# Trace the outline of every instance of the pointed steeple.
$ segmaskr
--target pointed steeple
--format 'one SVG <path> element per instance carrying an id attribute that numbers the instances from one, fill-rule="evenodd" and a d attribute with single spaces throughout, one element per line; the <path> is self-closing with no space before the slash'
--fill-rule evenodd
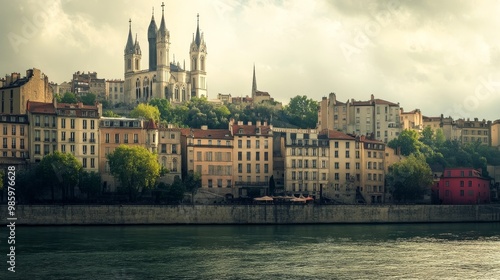
<path id="1" fill-rule="evenodd" d="M 156 39 L 157 26 L 154 17 L 154 6 L 153 8 L 153 12 L 150 24 L 148 28 L 148 39 Z"/>
<path id="2" fill-rule="evenodd" d="M 253 99 L 255 96 L 255 94 L 257 90 L 256 74 L 255 71 L 255 65 L 254 63 L 253 70 L 253 76 L 252 91 L 252 95 L 251 95 Z"/>
<path id="3" fill-rule="evenodd" d="M 137 39 L 137 32 L 136 34 L 134 46 L 134 50 L 135 54 L 139 54 L 140 56 L 141 52 L 141 51 L 139 43 Z"/>
<path id="4" fill-rule="evenodd" d="M 133 54 L 134 52 L 134 45 L 131 30 L 131 19 L 129 19 L 129 32 L 127 42 L 125 49 L 125 54 Z"/>
<path id="5" fill-rule="evenodd" d="M 168 30 L 167 32 L 164 16 L 164 6 L 165 6 L 163 2 L 162 3 L 162 16 L 159 30 L 158 31 L 158 37 L 164 38 L 167 36 Z"/>
<path id="6" fill-rule="evenodd" d="M 195 41 L 196 45 L 199 47 L 201 43 L 201 38 L 199 28 L 199 14 L 197 14 L 197 27 Z"/>

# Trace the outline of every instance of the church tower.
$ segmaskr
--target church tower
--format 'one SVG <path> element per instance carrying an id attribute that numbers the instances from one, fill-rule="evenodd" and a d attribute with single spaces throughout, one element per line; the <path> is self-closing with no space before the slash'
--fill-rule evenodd
<path id="1" fill-rule="evenodd" d="M 256 74 L 255 71 L 255 65 L 254 63 L 253 70 L 253 75 L 252 90 L 251 95 L 253 101 L 255 98 L 255 97 L 257 90 Z"/>
<path id="2" fill-rule="evenodd" d="M 158 84 L 157 92 L 155 97 L 160 98 L 169 98 L 169 94 L 167 86 L 169 79 L 170 66 L 169 57 L 170 35 L 166 27 L 164 16 L 164 3 L 162 3 L 162 16 L 160 26 L 156 34 L 157 73 L 157 80 Z"/>
<path id="3" fill-rule="evenodd" d="M 157 33 L 156 35 L 157 30 L 157 26 L 155 22 L 154 15 L 154 9 L 153 7 L 153 12 L 150 24 L 148 28 L 148 32 L 149 52 L 149 71 L 155 71 L 157 68 L 157 52 L 156 43 Z"/>
<path id="4" fill-rule="evenodd" d="M 139 44 L 136 36 L 135 44 L 132 39 L 131 24 L 131 20 L 129 20 L 129 32 L 127 41 L 126 46 L 124 51 L 125 67 L 125 73 L 132 73 L 140 70 L 141 54 L 141 52 Z"/>
<path id="5" fill-rule="evenodd" d="M 191 72 L 190 70 L 191 80 L 190 78 L 191 86 L 191 97 L 199 97 L 203 96 L 208 97 L 206 81 L 206 68 L 207 50 L 205 42 L 203 32 L 200 36 L 199 23 L 199 15 L 197 15 L 197 25 L 196 34 L 193 38 L 190 48 Z"/>

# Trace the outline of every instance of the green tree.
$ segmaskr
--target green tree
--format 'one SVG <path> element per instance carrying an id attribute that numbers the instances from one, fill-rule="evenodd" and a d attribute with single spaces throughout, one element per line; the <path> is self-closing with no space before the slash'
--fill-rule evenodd
<path id="1" fill-rule="evenodd" d="M 111 110 L 107 110 L 105 111 L 104 111 L 102 115 L 104 116 L 102 117 L 119 117 L 121 116 L 115 113 Z"/>
<path id="2" fill-rule="evenodd" d="M 138 146 L 128 146 L 122 145 L 106 156 L 109 161 L 110 170 L 112 175 L 116 177 L 124 188 L 128 191 L 130 200 L 134 200 L 141 189 L 153 188 L 160 174 L 160 165 L 157 160 L 156 155 L 147 150 L 146 148 Z"/>
<path id="3" fill-rule="evenodd" d="M 388 143 L 388 146 L 394 149 L 400 149 L 401 154 L 405 156 L 409 156 L 410 154 L 415 153 L 419 151 L 422 145 L 423 144 L 419 141 L 419 137 L 417 132 L 413 130 L 405 130 L 398 136 L 399 137 L 392 140 Z"/>
<path id="4" fill-rule="evenodd" d="M 416 155 L 412 154 L 405 159 L 390 166 L 387 176 L 388 183 L 391 187 L 391 191 L 394 199 L 401 202 L 418 201 L 430 187 L 432 183 L 432 172 L 423 155 Z"/>
<path id="5" fill-rule="evenodd" d="M 55 201 L 55 190 L 60 189 L 61 193 L 61 197 L 63 201 L 67 200 L 69 198 L 73 198 L 74 194 L 74 188 L 77 186 L 82 168 L 81 163 L 72 154 L 56 151 L 52 154 L 45 156 L 36 168 L 36 174 L 37 178 L 40 178 L 44 186 L 51 186 L 51 192 L 52 200 Z"/>
<path id="6" fill-rule="evenodd" d="M 432 126 L 427 126 L 423 129 L 422 133 L 422 137 L 420 139 L 421 142 L 429 146 L 432 146 L 433 144 L 433 140 L 434 132 L 431 127 Z"/>
<path id="7" fill-rule="evenodd" d="M 61 97 L 60 102 L 63 103 L 77 103 L 78 101 L 78 100 L 75 94 L 70 92 L 67 92 Z"/>
<path id="8" fill-rule="evenodd" d="M 19 170 L 16 174 L 16 195 L 19 196 L 15 198 L 25 203 L 33 203 L 41 199 L 47 187 L 36 174 L 36 168 L 32 168 L 27 170 Z"/>
<path id="9" fill-rule="evenodd" d="M 131 111 L 130 115 L 135 118 L 142 117 L 148 120 L 152 119 L 156 122 L 159 122 L 160 118 L 160 113 L 158 109 L 158 107 L 142 103 L 140 104 L 139 104 Z"/>
<path id="10" fill-rule="evenodd" d="M 182 181 L 185 189 L 185 191 L 189 192 L 191 196 L 191 200 L 194 205 L 194 197 L 197 192 L 200 187 L 201 189 L 201 174 L 193 172 L 194 171 L 189 171 Z"/>
<path id="11" fill-rule="evenodd" d="M 437 128 L 434 135 L 434 147 L 439 148 L 444 144 L 446 140 L 443 130 L 441 128 Z"/>
<path id="12" fill-rule="evenodd" d="M 82 96 L 81 97 L 81 102 L 85 105 L 94 105 L 97 99 L 97 95 L 93 93 L 89 92 Z"/>
<path id="13" fill-rule="evenodd" d="M 82 193 L 86 194 L 87 198 L 87 200 L 90 200 L 96 197 L 100 194 L 101 188 L 101 178 L 99 173 L 94 172 L 82 171 L 80 175 L 79 185 L 78 183 L 79 188 Z"/>
<path id="14" fill-rule="evenodd" d="M 318 111 L 318 102 L 312 99 L 308 99 L 306 95 L 301 96 L 296 96 L 290 99 L 289 104 L 284 107 L 284 112 L 288 119 L 290 123 L 301 128 L 312 128 L 316 127 L 317 123 Z"/>

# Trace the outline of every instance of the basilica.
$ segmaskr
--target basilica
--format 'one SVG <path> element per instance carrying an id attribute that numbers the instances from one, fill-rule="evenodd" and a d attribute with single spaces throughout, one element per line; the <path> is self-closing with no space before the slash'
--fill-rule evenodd
<path id="1" fill-rule="evenodd" d="M 189 51 L 189 66 L 190 70 L 186 70 L 185 61 L 182 66 L 180 62 L 170 61 L 170 34 L 166 26 L 164 16 L 164 4 L 162 4 L 162 16 L 159 29 L 157 26 L 153 14 L 148 29 L 149 65 L 148 69 L 140 69 L 142 53 L 137 37 L 133 41 L 131 23 L 129 19 L 129 32 L 127 41 L 124 52 L 125 79 L 124 80 L 124 102 L 132 105 L 148 101 L 155 98 L 165 98 L 174 103 L 178 103 L 186 101 L 193 97 L 207 97 L 206 64 L 207 52 L 206 44 L 204 38 L 203 33 L 200 34 L 199 23 L 199 14 L 197 20 L 197 27 Z"/>

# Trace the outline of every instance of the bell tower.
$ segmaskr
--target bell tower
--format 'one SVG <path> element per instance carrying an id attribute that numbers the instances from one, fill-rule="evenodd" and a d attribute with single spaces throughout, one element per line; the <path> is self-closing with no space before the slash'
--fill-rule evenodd
<path id="1" fill-rule="evenodd" d="M 206 78 L 207 54 L 207 49 L 203 34 L 202 32 L 200 36 L 199 21 L 199 13 L 197 16 L 197 26 L 195 35 L 193 35 L 193 40 L 190 46 L 190 53 L 191 68 L 190 75 L 191 93 L 191 97 L 199 97 L 203 96 L 208 97 L 207 84 Z"/>

